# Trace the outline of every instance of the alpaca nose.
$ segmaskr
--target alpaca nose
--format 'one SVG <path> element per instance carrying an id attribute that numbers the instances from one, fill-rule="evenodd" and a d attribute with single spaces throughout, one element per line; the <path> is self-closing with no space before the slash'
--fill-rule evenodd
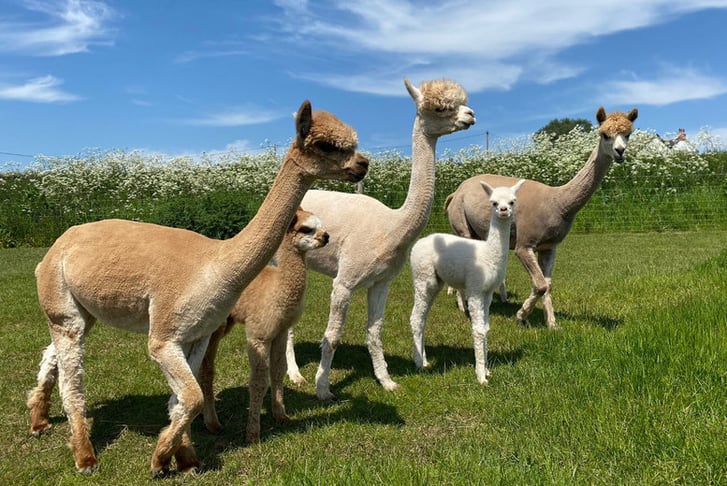
<path id="1" fill-rule="evenodd" d="M 324 232 L 322 236 L 322 241 L 324 245 L 328 244 L 329 240 L 329 234 L 326 232 Z"/>
<path id="2" fill-rule="evenodd" d="M 356 165 L 360 168 L 366 171 L 367 171 L 369 166 L 369 162 L 367 158 L 360 154 L 356 154 Z"/>

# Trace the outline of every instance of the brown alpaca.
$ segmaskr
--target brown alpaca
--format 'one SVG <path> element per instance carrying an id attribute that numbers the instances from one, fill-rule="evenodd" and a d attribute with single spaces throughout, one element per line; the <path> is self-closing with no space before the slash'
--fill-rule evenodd
<path id="1" fill-rule="evenodd" d="M 235 323 L 244 323 L 247 340 L 247 350 L 250 366 L 249 397 L 249 410 L 246 439 L 250 443 L 260 442 L 260 415 L 262 403 L 268 387 L 268 377 L 271 385 L 273 417 L 280 423 L 288 420 L 283 401 L 283 379 L 286 372 L 286 347 L 289 329 L 297 323 L 303 311 L 306 282 L 306 252 L 324 246 L 328 243 L 329 235 L 322 229 L 320 220 L 311 213 L 299 208 L 275 256 L 276 266 L 266 266 L 243 292 L 226 322 L 212 334 L 201 368 L 200 381 L 205 401 L 203 411 L 205 426 L 212 432 L 217 433 L 222 429 L 216 413 L 213 386 L 215 359 L 220 340 L 229 333 Z"/>
<path id="2" fill-rule="evenodd" d="M 169 402 L 170 425 L 161 431 L 151 461 L 151 470 L 154 477 L 167 473 L 174 456 L 179 471 L 192 472 L 201 468 L 191 440 L 190 424 L 202 409 L 204 400 L 197 378 L 210 336 L 228 316 L 242 291 L 265 266 L 276 251 L 307 189 L 318 179 L 361 181 L 368 169 L 368 161 L 356 152 L 357 138 L 355 131 L 330 113 L 312 110 L 309 102 L 305 100 L 295 116 L 296 135 L 268 194 L 254 218 L 240 233 L 228 240 L 213 240 L 191 231 L 125 220 L 106 220 L 72 227 L 56 240 L 36 269 L 39 302 L 47 317 L 52 341 L 43 354 L 37 385 L 28 395 L 32 434 L 37 435 L 49 428 L 48 414 L 52 389 L 57 378 L 65 412 L 71 429 L 71 447 L 78 472 L 92 473 L 99 465 L 89 437 L 83 381 L 84 338 L 96 320 L 115 327 L 148 334 L 148 353 L 159 364 L 173 392 Z"/>
<path id="3" fill-rule="evenodd" d="M 596 118 L 599 124 L 599 141 L 583 168 L 565 185 L 553 187 L 528 179 L 518 193 L 518 209 L 511 232 L 510 246 L 531 277 L 533 287 L 532 292 L 517 313 L 517 319 L 525 325 L 538 299 L 542 297 L 546 323 L 549 328 L 557 328 L 551 295 L 551 280 L 557 246 L 567 235 L 578 211 L 584 207 L 603 179 L 614 161 L 622 164 L 629 137 L 639 111 L 635 108 L 628 113 L 614 112 L 607 115 L 601 106 L 597 111 Z M 448 196 L 445 203 L 445 210 L 453 232 L 458 235 L 476 239 L 487 239 L 491 211 L 487 200 L 481 197 L 481 180 L 493 186 L 514 185 L 518 178 L 486 174 L 473 177 L 462 182 L 456 191 Z M 504 282 L 500 288 L 500 296 L 503 301 L 507 300 Z M 459 305 L 463 307 L 459 294 Z"/>

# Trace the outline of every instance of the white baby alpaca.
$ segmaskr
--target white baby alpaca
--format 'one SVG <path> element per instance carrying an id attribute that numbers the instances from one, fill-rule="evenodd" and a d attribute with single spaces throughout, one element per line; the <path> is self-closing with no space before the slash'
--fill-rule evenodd
<path id="1" fill-rule="evenodd" d="M 435 298 L 445 283 L 463 293 L 466 298 L 472 326 L 477 378 L 479 383 L 486 384 L 490 375 L 487 365 L 487 333 L 489 329 L 489 309 L 493 293 L 504 277 L 508 258 L 510 232 L 517 192 L 525 180 L 520 180 L 514 186 L 493 188 L 484 181 L 482 186 L 492 205 L 492 217 L 490 222 L 489 235 L 486 241 L 474 240 L 450 234 L 435 233 L 421 239 L 413 246 L 410 258 L 414 290 L 414 303 L 410 320 L 414 344 L 414 358 L 417 368 L 428 368 L 424 343 L 424 332 L 428 313 Z"/>

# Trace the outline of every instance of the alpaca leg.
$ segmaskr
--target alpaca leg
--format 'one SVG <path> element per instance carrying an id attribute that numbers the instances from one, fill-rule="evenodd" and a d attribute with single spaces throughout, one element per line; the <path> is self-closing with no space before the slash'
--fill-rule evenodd
<path id="1" fill-rule="evenodd" d="M 280 423 L 288 422 L 290 420 L 285 410 L 284 401 L 284 388 L 283 384 L 287 368 L 286 357 L 286 349 L 288 342 L 288 331 L 281 332 L 273 339 L 270 352 L 270 374 L 273 418 Z"/>
<path id="2" fill-rule="evenodd" d="M 292 326 L 287 332 L 286 354 L 287 372 L 289 379 L 295 384 L 299 386 L 307 384 L 307 380 L 301 374 L 296 360 L 294 346 L 294 332 Z"/>
<path id="3" fill-rule="evenodd" d="M 51 395 L 58 376 L 58 367 L 55 347 L 52 343 L 44 350 L 37 379 L 37 386 L 28 394 L 27 407 L 29 408 L 31 417 L 31 432 L 35 437 L 39 437 L 42 433 L 51 427 L 49 420 L 49 412 L 51 404 Z"/>
<path id="4" fill-rule="evenodd" d="M 149 337 L 148 350 L 152 359 L 159 364 L 173 392 L 169 405 L 170 424 L 161 431 L 152 457 L 151 466 L 152 476 L 158 477 L 168 472 L 172 456 L 176 456 L 179 469 L 188 472 L 198 469 L 201 465 L 196 457 L 189 433 L 189 427 L 192 421 L 202 411 L 204 400 L 201 388 L 195 375 L 206 351 L 207 337 L 200 342 L 183 346 L 170 341 Z"/>
<path id="5" fill-rule="evenodd" d="M 250 369 L 249 394 L 249 410 L 246 434 L 246 439 L 249 444 L 260 443 L 260 417 L 263 399 L 268 387 L 270 351 L 271 342 L 263 339 L 248 336 L 247 345 L 247 351 Z"/>
<path id="6" fill-rule="evenodd" d="M 330 391 L 330 372 L 332 364 L 333 356 L 342 336 L 345 320 L 352 296 L 352 290 L 344 287 L 334 280 L 331 298 L 331 304 L 328 324 L 321 343 L 321 360 L 316 375 L 316 395 L 319 400 L 330 400 L 336 398 Z"/>
<path id="7" fill-rule="evenodd" d="M 201 468 L 201 464 L 197 457 L 191 437 L 191 420 L 184 429 L 180 446 L 174 454 L 177 465 L 177 469 L 181 472 L 194 474 Z M 198 383 L 200 382 L 201 366 L 207 356 L 206 351 L 209 346 L 209 341 L 210 337 L 205 337 L 193 343 L 189 348 L 186 354 L 187 361 Z M 232 326 L 223 326 L 217 330 L 221 331 L 223 336 L 227 334 Z M 194 420 L 194 415 L 191 419 Z"/>
<path id="8" fill-rule="evenodd" d="M 383 281 L 377 283 L 368 289 L 367 301 L 368 305 L 367 346 L 372 360 L 375 376 L 386 391 L 393 391 L 399 388 L 398 384 L 392 380 L 388 372 L 382 345 L 381 336 L 385 311 L 385 307 L 390 285 L 390 281 Z"/>
<path id="9" fill-rule="evenodd" d="M 527 248 L 519 247 L 514 251 L 530 276 L 533 286 L 531 295 L 524 301 L 521 308 L 517 311 L 516 316 L 519 322 L 525 325 L 529 325 L 528 318 L 532 312 L 537 302 L 547 290 L 548 284 L 538 263 L 535 253 L 532 248 Z"/>
<path id="10" fill-rule="evenodd" d="M 492 292 L 485 295 L 473 295 L 469 296 L 468 300 L 471 319 L 475 358 L 475 368 L 477 379 L 480 384 L 487 384 L 491 374 L 488 367 L 487 356 L 487 336 L 489 329 L 489 309 L 492 299 Z"/>
<path id="11" fill-rule="evenodd" d="M 441 284 L 437 279 L 435 275 L 428 279 L 422 279 L 414 275 L 414 302 L 410 317 L 410 326 L 412 331 L 413 341 L 414 360 L 417 368 L 430 369 L 430 364 L 427 360 L 424 339 L 424 335 L 428 314 L 436 296 L 441 289 Z M 456 291 L 459 297 L 460 292 Z"/>
<path id="12" fill-rule="evenodd" d="M 213 384 L 215 373 L 215 361 L 220 341 L 225 334 L 224 325 L 212 334 L 201 366 L 199 382 L 202 390 L 204 399 L 203 414 L 204 423 L 207 429 L 213 433 L 218 433 L 222 430 L 222 426 L 219 420 L 216 412 L 214 388 Z"/>
<path id="13" fill-rule="evenodd" d="M 508 301 L 508 296 L 506 288 L 506 279 L 503 275 L 503 279 L 499 287 L 499 293 L 500 299 L 502 303 L 507 303 Z"/>
<path id="14" fill-rule="evenodd" d="M 85 335 L 87 324 L 81 315 L 79 310 L 75 309 L 70 317 L 64 317 L 62 323 L 51 322 L 49 326 L 57 358 L 59 390 L 71 430 L 71 439 L 70 444 L 74 457 L 75 465 L 78 471 L 84 474 L 90 474 L 99 466 L 90 439 L 88 423 L 86 419 L 86 405 L 83 378 L 83 357 Z"/>
<path id="15" fill-rule="evenodd" d="M 547 289 L 543 295 L 543 308 L 545 320 L 549 329 L 558 329 L 559 326 L 557 325 L 552 301 L 552 276 L 556 251 L 556 249 L 554 248 L 550 250 L 539 252 L 538 257 L 539 266 L 542 270 L 547 285 Z"/>

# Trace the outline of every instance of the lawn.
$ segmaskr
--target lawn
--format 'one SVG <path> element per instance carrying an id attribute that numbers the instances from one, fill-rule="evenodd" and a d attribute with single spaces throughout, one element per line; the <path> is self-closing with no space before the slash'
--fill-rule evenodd
<path id="1" fill-rule="evenodd" d="M 199 484 L 727 484 L 727 231 L 665 233 L 570 235 L 559 248 L 554 277 L 554 304 L 561 331 L 547 331 L 538 306 L 527 329 L 517 324 L 513 315 L 530 290 L 525 272 L 513 256 L 509 261 L 508 284 L 512 303 L 501 304 L 496 295 L 491 311 L 489 354 L 493 377 L 487 387 L 476 384 L 470 325 L 451 297 L 442 292 L 432 309 L 426 335 L 427 355 L 434 369 L 423 373 L 414 367 L 408 318 L 413 298 L 408 268 L 395 281 L 389 297 L 383 339 L 390 373 L 402 388 L 388 393 L 376 383 L 365 343 L 365 292 L 355 294 L 343 340 L 334 359 L 331 381 L 337 402 L 317 402 L 313 381 L 320 353 L 318 345 L 327 320 L 330 279 L 311 273 L 305 313 L 296 330 L 298 360 L 308 385 L 286 388 L 286 406 L 293 423 L 278 426 L 265 406 L 262 419 L 262 444 L 245 445 L 248 370 L 241 328 L 223 341 L 218 357 L 218 413 L 226 430 L 216 436 L 206 432 L 200 418 L 193 425 L 193 438 L 206 469 L 196 477 L 175 476 L 162 482 Z M 68 446 L 69 429 L 56 391 L 51 412 L 52 430 L 38 440 L 30 435 L 25 399 L 34 382 L 41 351 L 50 339 L 36 300 L 33 271 L 44 249 L 0 249 L 0 377 L 0 402 L 6 406 L 0 429 L 3 457 L 0 463 L 0 484 L 142 484 L 150 481 L 150 459 L 159 430 L 167 424 L 166 404 L 170 391 L 159 369 L 146 355 L 145 337 L 97 325 L 86 343 L 86 387 L 93 440 L 102 467 L 90 478 L 77 475 Z"/>

